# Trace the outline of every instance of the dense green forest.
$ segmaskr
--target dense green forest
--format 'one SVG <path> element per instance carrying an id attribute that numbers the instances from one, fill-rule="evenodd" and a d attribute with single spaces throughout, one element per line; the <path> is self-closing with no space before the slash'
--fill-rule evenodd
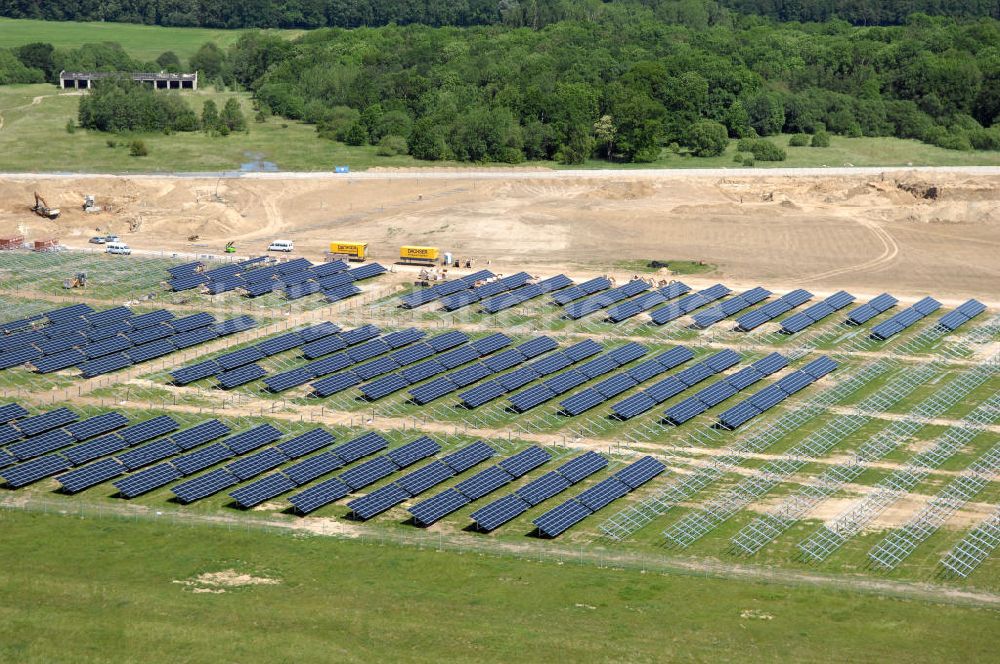
<path id="1" fill-rule="evenodd" d="M 0 16 L 54 20 L 127 22 L 169 26 L 197 26 L 219 28 L 288 28 L 353 27 L 419 23 L 432 26 L 467 26 L 496 24 L 537 28 L 564 20 L 593 20 L 604 15 L 610 5 L 648 9 L 660 20 L 681 22 L 694 28 L 729 22 L 727 9 L 746 14 L 756 14 L 784 21 L 824 21 L 836 17 L 860 25 L 898 25 L 914 12 L 962 18 L 989 17 L 1000 19 L 1000 3 L 995 0 L 718 0 L 508 0 L 84 0 L 0 0 Z"/>
<path id="2" fill-rule="evenodd" d="M 825 145 L 829 134 L 915 138 L 944 148 L 1000 150 L 1000 22 L 984 18 L 966 21 L 915 14 L 903 26 L 859 27 L 837 20 L 820 23 L 779 22 L 755 17 L 712 27 L 696 27 L 660 20 L 652 9 L 639 10 L 607 4 L 598 20 L 556 22 L 539 29 L 495 25 L 464 28 L 390 25 L 378 28 L 312 30 L 294 41 L 251 30 L 226 50 L 206 43 L 185 66 L 201 71 L 203 84 L 246 89 L 254 93 L 259 119 L 273 114 L 314 124 L 320 136 L 353 145 L 376 144 L 384 154 L 409 153 L 420 159 L 512 162 L 548 159 L 573 164 L 594 156 L 618 162 L 650 162 L 667 149 L 704 157 L 719 154 L 731 138 L 742 139 L 740 152 L 752 153 L 757 160 L 784 158 L 756 138 L 791 132 L 798 144 Z M 138 63 L 115 44 L 92 44 L 66 51 L 35 43 L 0 55 L 0 81 L 52 79 L 60 69 L 121 70 L 185 67 L 175 55 L 166 52 L 154 63 Z M 192 126 L 187 120 L 171 128 Z"/>

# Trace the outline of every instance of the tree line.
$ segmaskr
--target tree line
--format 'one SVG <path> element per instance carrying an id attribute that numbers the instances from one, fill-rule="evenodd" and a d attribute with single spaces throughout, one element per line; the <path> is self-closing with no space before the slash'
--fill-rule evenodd
<path id="1" fill-rule="evenodd" d="M 788 21 L 812 22 L 838 18 L 859 25 L 890 25 L 903 23 L 908 15 L 919 13 L 965 18 L 988 17 L 1000 19 L 1000 4 L 993 0 L 571 0 L 106 0 L 0 0 L 0 16 L 67 21 L 107 21 L 169 26 L 224 28 L 298 28 L 383 26 L 392 23 L 402 25 L 418 23 L 431 26 L 470 26 L 499 24 L 536 29 L 565 20 L 594 20 L 616 11 L 613 4 L 627 9 L 642 8 L 652 11 L 659 19 L 695 26 L 728 21 L 728 11 Z"/>

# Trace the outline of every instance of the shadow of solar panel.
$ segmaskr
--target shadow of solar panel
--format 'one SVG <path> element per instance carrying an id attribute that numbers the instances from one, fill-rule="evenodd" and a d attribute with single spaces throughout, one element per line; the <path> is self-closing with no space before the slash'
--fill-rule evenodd
<path id="1" fill-rule="evenodd" d="M 198 477 L 183 482 L 173 487 L 171 491 L 181 502 L 188 504 L 209 496 L 238 483 L 237 478 L 225 470 L 220 468 Z"/>
<path id="2" fill-rule="evenodd" d="M 263 359 L 267 356 L 258 348 L 253 346 L 220 356 L 214 360 L 222 369 L 228 371 Z"/>
<path id="3" fill-rule="evenodd" d="M 291 459 L 299 458 L 326 446 L 333 444 L 336 438 L 326 430 L 317 428 L 300 435 L 277 444 L 275 447 Z"/>
<path id="4" fill-rule="evenodd" d="M 529 509 L 530 505 L 515 494 L 512 493 L 496 500 L 470 514 L 472 520 L 481 530 L 491 531 L 512 520 Z"/>
<path id="5" fill-rule="evenodd" d="M 612 406 L 612 411 L 618 418 L 626 420 L 637 416 L 648 411 L 657 405 L 658 401 L 654 399 L 645 392 L 641 392 L 630 396 Z M 683 390 L 684 386 L 678 383 Z"/>
<path id="6" fill-rule="evenodd" d="M 531 506 L 535 506 L 560 493 L 570 486 L 571 482 L 558 472 L 550 471 L 532 481 L 520 488 L 515 490 L 514 494 Z"/>
<path id="7" fill-rule="evenodd" d="M 74 332 L 54 338 L 46 339 L 35 344 L 38 349 L 45 355 L 53 355 L 70 349 L 78 346 L 82 346 L 86 345 L 86 337 L 80 332 Z"/>
<path id="8" fill-rule="evenodd" d="M 361 383 L 362 379 L 352 372 L 342 372 L 312 383 L 311 386 L 316 395 L 322 397 L 326 397 L 344 390 Z"/>
<path id="9" fill-rule="evenodd" d="M 266 444 L 274 442 L 283 435 L 281 431 L 269 424 L 262 424 L 235 435 L 221 442 L 237 454 L 243 454 L 247 452 L 258 448 Z"/>
<path id="10" fill-rule="evenodd" d="M 586 507 L 572 499 L 550 510 L 533 520 L 533 523 L 541 534 L 552 538 L 556 537 L 584 519 L 593 512 Z"/>
<path id="11" fill-rule="evenodd" d="M 558 346 L 557 342 L 550 337 L 542 336 L 530 340 L 523 343 L 515 348 L 520 353 L 527 359 L 531 359 L 550 351 L 555 350 Z"/>
<path id="12" fill-rule="evenodd" d="M 53 454 L 36 458 L 2 470 L 0 475 L 11 488 L 19 488 L 56 474 L 71 467 L 70 462 L 62 456 Z"/>
<path id="13" fill-rule="evenodd" d="M 82 303 L 72 305 L 48 311 L 44 314 L 51 322 L 56 323 L 65 320 L 72 319 L 89 314 L 94 312 L 93 308 L 86 304 Z"/>
<path id="14" fill-rule="evenodd" d="M 304 342 L 301 336 L 298 332 L 292 332 L 270 338 L 258 343 L 256 347 L 266 356 L 271 356 L 301 346 Z"/>
<path id="15" fill-rule="evenodd" d="M 25 418 L 17 423 L 17 427 L 24 436 L 32 436 L 62 426 L 69 424 L 78 420 L 79 416 L 65 407 L 61 407 L 54 410 L 34 416 Z"/>
<path id="16" fill-rule="evenodd" d="M 716 374 L 706 362 L 700 362 L 677 373 L 674 378 L 689 387 L 694 385 Z M 655 385 L 646 391 L 651 393 Z"/>
<path id="17" fill-rule="evenodd" d="M 565 478 L 572 484 L 576 484 L 596 472 L 604 468 L 608 465 L 608 460 L 598 453 L 589 451 L 564 463 L 554 470 Z"/>
<path id="18" fill-rule="evenodd" d="M 447 377 L 458 389 L 475 383 L 489 376 L 493 373 L 489 368 L 480 363 L 476 363 L 469 366 L 450 373 Z"/>
<path id="19" fill-rule="evenodd" d="M 414 401 L 420 405 L 424 405 L 433 401 L 445 395 L 456 391 L 459 387 L 446 378 L 441 377 L 422 385 L 408 391 Z"/>
<path id="20" fill-rule="evenodd" d="M 212 419 L 201 423 L 188 429 L 173 434 L 170 438 L 175 444 L 183 450 L 187 450 L 225 435 L 230 432 L 230 428 L 216 419 Z"/>
<path id="21" fill-rule="evenodd" d="M 339 478 L 353 490 L 359 490 L 374 483 L 395 472 L 398 468 L 385 456 L 380 456 L 365 462 L 342 473 Z"/>
<path id="22" fill-rule="evenodd" d="M 249 383 L 261 378 L 267 375 L 266 370 L 255 364 L 248 364 L 222 373 L 218 375 L 219 386 L 225 389 L 229 389 Z"/>
<path id="23" fill-rule="evenodd" d="M 389 484 L 374 491 L 365 496 L 349 501 L 347 505 L 357 519 L 367 520 L 407 500 L 409 496 L 404 490 L 393 484 Z"/>
<path id="24" fill-rule="evenodd" d="M 509 398 L 509 402 L 515 411 L 522 413 L 535 407 L 555 397 L 556 393 L 544 385 L 536 385 L 514 395 Z"/>
<path id="25" fill-rule="evenodd" d="M 350 463 L 388 447 L 388 441 L 381 435 L 374 432 L 369 432 L 343 444 L 333 449 L 332 452 L 342 459 L 345 463 Z"/>
<path id="26" fill-rule="evenodd" d="M 411 364 L 427 358 L 435 354 L 434 348 L 425 343 L 418 343 L 390 354 L 391 359 L 401 366 Z"/>
<path id="27" fill-rule="evenodd" d="M 296 488 L 296 484 L 283 474 L 279 473 L 274 473 L 242 487 L 235 489 L 228 494 L 240 507 L 251 508 Z"/>
<path id="28" fill-rule="evenodd" d="M 214 443 L 203 448 L 176 458 L 172 460 L 171 464 L 184 475 L 190 475 L 234 456 L 234 452 L 221 443 Z"/>
<path id="29" fill-rule="evenodd" d="M 361 362 L 382 354 L 392 349 L 383 339 L 373 339 L 357 346 L 349 348 L 347 351 L 348 356 L 355 362 Z"/>
<path id="30" fill-rule="evenodd" d="M 614 477 L 633 490 L 641 486 L 665 471 L 666 467 L 662 462 L 650 456 L 645 456 L 613 474 Z"/>
<path id="31" fill-rule="evenodd" d="M 476 441 L 476 442 L 445 456 L 441 457 L 441 461 L 453 469 L 457 475 L 488 459 L 495 455 L 496 451 L 487 444 L 482 441 Z"/>
<path id="32" fill-rule="evenodd" d="M 268 390 L 274 393 L 278 393 L 305 384 L 314 378 L 314 374 L 305 367 L 299 367 L 295 369 L 264 378 L 263 382 Z"/>
<path id="33" fill-rule="evenodd" d="M 173 335 L 173 330 L 168 325 L 160 323 L 152 326 L 134 330 L 126 333 L 124 336 L 133 344 L 138 346 L 169 337 Z"/>
<path id="34" fill-rule="evenodd" d="M 276 448 L 271 447 L 246 457 L 238 459 L 223 467 L 241 481 L 257 476 L 280 465 L 290 459 Z"/>
<path id="35" fill-rule="evenodd" d="M 97 358 L 120 352 L 128 348 L 133 344 L 127 339 L 120 336 L 113 336 L 106 339 L 96 342 L 87 345 L 81 349 L 90 360 Z"/>
<path id="36" fill-rule="evenodd" d="M 440 451 L 440 445 L 425 435 L 388 452 L 386 455 L 398 468 L 402 469 L 412 465 L 418 461 L 431 456 Z"/>
<path id="37" fill-rule="evenodd" d="M 807 363 L 801 370 L 817 379 L 821 378 L 838 367 L 838 363 L 826 356 L 822 356 Z"/>
<path id="38" fill-rule="evenodd" d="M 404 377 L 399 374 L 390 374 L 360 387 L 361 392 L 368 400 L 376 400 L 395 392 L 406 388 L 410 384 Z"/>
<path id="39" fill-rule="evenodd" d="M 393 372 L 400 367 L 395 361 L 388 357 L 383 357 L 357 366 L 351 371 L 363 380 L 369 380 L 378 376 Z"/>
<path id="40" fill-rule="evenodd" d="M 627 494 L 630 490 L 628 486 L 614 477 L 609 477 L 582 492 L 574 498 L 575 500 L 586 507 L 593 512 L 598 511 L 615 500 Z"/>
<path id="41" fill-rule="evenodd" d="M 74 470 L 56 477 L 57 481 L 62 485 L 62 491 L 69 493 L 76 493 L 124 474 L 125 470 L 115 459 L 104 459 L 88 466 Z"/>
<path id="42" fill-rule="evenodd" d="M 74 465 L 78 466 L 98 458 L 112 454 L 128 447 L 128 443 L 118 436 L 113 434 L 109 434 L 66 449 L 63 453 Z"/>
<path id="43" fill-rule="evenodd" d="M 41 357 L 41 352 L 31 346 L 19 348 L 0 353 L 0 369 L 6 369 L 16 367 Z"/>
<path id="44" fill-rule="evenodd" d="M 551 453 L 537 446 L 532 446 L 498 462 L 497 466 L 501 468 L 515 479 L 519 478 L 525 475 L 529 472 L 549 461 L 552 457 Z"/>
<path id="45" fill-rule="evenodd" d="M 30 459 L 67 446 L 75 442 L 74 438 L 62 429 L 54 429 L 9 445 L 7 451 L 21 460 Z"/>
<path id="46" fill-rule="evenodd" d="M 169 438 L 155 441 L 120 454 L 116 458 L 127 470 L 131 471 L 167 458 L 179 453 L 183 450 L 175 444 Z"/>
<path id="47" fill-rule="evenodd" d="M 349 487 L 338 478 L 331 478 L 288 498 L 290 503 L 302 514 L 307 514 L 344 497 L 350 493 Z"/>
<path id="48" fill-rule="evenodd" d="M 218 323 L 214 327 L 215 331 L 221 336 L 225 336 L 254 328 L 257 324 L 254 319 L 247 315 L 243 315 L 238 317 Z"/>
<path id="49" fill-rule="evenodd" d="M 451 369 L 473 361 L 479 358 L 479 353 L 471 346 L 465 345 L 439 355 L 435 358 L 437 362 L 447 369 Z M 518 355 L 518 359 L 513 363 L 516 364 L 523 360 L 523 356 L 521 356 L 514 351 L 510 351 Z M 487 360 L 492 358 L 484 358 L 484 365 Z"/>
<path id="50" fill-rule="evenodd" d="M 173 383 L 180 385 L 186 385 L 194 381 L 217 375 L 222 372 L 222 368 L 213 360 L 207 360 L 202 362 L 175 370 L 170 375 Z"/>
<path id="51" fill-rule="evenodd" d="M 710 408 L 721 403 L 739 391 L 727 381 L 721 380 L 696 393 L 693 398 L 698 400 L 705 404 L 706 408 Z"/>
<path id="52" fill-rule="evenodd" d="M 782 369 L 788 365 L 788 359 L 779 353 L 775 352 L 770 354 L 763 358 L 752 363 L 751 366 L 765 376 L 771 375 Z"/>
<path id="53" fill-rule="evenodd" d="M 507 393 L 507 390 L 499 381 L 493 380 L 480 385 L 459 395 L 462 401 L 467 407 L 474 408 L 478 407 Z"/>
<path id="54" fill-rule="evenodd" d="M 162 339 L 134 347 L 124 352 L 125 354 L 133 363 L 139 363 L 143 362 L 172 353 L 176 350 L 170 339 Z"/>
<path id="55" fill-rule="evenodd" d="M 667 409 L 664 414 L 666 420 L 673 424 L 678 425 L 682 424 L 702 413 L 708 409 L 707 405 L 694 397 L 690 397 Z"/>
<path id="56" fill-rule="evenodd" d="M 604 396 L 594 388 L 588 388 L 560 402 L 560 406 L 571 416 L 576 416 L 606 401 L 607 397 Z"/>
<path id="57" fill-rule="evenodd" d="M 31 363 L 37 373 L 50 373 L 71 367 L 82 363 L 86 361 L 86 356 L 80 351 L 76 349 L 71 349 L 53 355 L 49 355 L 38 359 L 32 360 Z"/>
<path id="58" fill-rule="evenodd" d="M 431 525 L 445 516 L 459 509 L 470 502 L 467 497 L 453 488 L 449 488 L 430 498 L 412 506 L 408 509 L 417 524 L 427 526 Z"/>
<path id="59" fill-rule="evenodd" d="M 300 486 L 340 468 L 344 465 L 344 461 L 331 452 L 325 452 L 303 460 L 286 468 L 283 472 L 294 482 Z"/>
<path id="60" fill-rule="evenodd" d="M 420 340 L 426 335 L 425 331 L 420 330 L 411 327 L 403 330 L 386 334 L 382 339 L 391 349 L 397 349 Z"/>

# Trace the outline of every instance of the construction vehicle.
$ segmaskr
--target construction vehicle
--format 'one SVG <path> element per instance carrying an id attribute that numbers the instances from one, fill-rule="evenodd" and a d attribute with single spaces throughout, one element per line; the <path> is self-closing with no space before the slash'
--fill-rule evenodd
<path id="1" fill-rule="evenodd" d="M 85 195 L 83 204 L 82 208 L 84 213 L 100 213 L 103 209 L 95 204 L 95 195 L 89 195 Z"/>
<path id="2" fill-rule="evenodd" d="M 236 251 L 235 245 L 234 241 L 229 241 L 226 245 L 224 251 L 224 252 L 228 254 L 237 252 Z"/>
<path id="3" fill-rule="evenodd" d="M 51 208 L 41 196 L 38 192 L 34 192 L 35 204 L 31 209 L 34 212 L 40 216 L 50 219 L 56 219 L 60 214 L 60 210 L 56 208 Z"/>
<path id="4" fill-rule="evenodd" d="M 399 263 L 423 265 L 435 265 L 439 257 L 439 249 L 436 247 L 420 246 L 401 246 Z"/>
<path id="5" fill-rule="evenodd" d="M 331 260 L 338 258 L 346 258 L 351 261 L 362 262 L 366 260 L 367 256 L 368 243 L 354 242 L 331 242 L 328 255 Z"/>
<path id="6" fill-rule="evenodd" d="M 87 272 L 78 272 L 73 279 L 65 279 L 63 282 L 63 288 L 66 289 L 85 288 L 87 280 Z"/>

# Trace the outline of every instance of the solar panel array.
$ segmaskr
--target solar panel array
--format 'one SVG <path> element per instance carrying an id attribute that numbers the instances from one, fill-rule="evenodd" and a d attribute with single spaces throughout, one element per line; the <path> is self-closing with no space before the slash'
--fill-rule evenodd
<path id="1" fill-rule="evenodd" d="M 477 282 L 482 282 L 495 276 L 491 271 L 481 270 L 472 274 L 449 281 L 444 282 L 425 289 L 412 292 L 400 298 L 400 303 L 403 308 L 411 309 L 459 292 L 473 288 Z"/>
<path id="2" fill-rule="evenodd" d="M 730 397 L 784 368 L 788 365 L 788 359 L 776 352 L 755 362 L 729 377 L 722 379 L 669 408 L 664 412 L 666 422 L 675 425 L 680 425 L 718 405 Z"/>
<path id="3" fill-rule="evenodd" d="M 473 512 L 470 517 L 480 530 L 491 531 L 510 521 L 531 508 L 558 494 L 608 465 L 607 459 L 595 452 L 589 451 L 528 483 L 513 492 L 498 499 Z"/>
<path id="4" fill-rule="evenodd" d="M 768 386 L 723 412 L 719 416 L 719 424 L 724 428 L 731 430 L 735 429 L 780 403 L 790 396 L 808 386 L 837 367 L 837 363 L 825 355 L 807 364 L 802 369 L 792 372 L 773 384 Z"/>
<path id="5" fill-rule="evenodd" d="M 845 291 L 841 290 L 795 314 L 782 321 L 780 331 L 785 334 L 793 334 L 801 331 L 821 320 L 851 304 L 856 298 Z"/>
<path id="6" fill-rule="evenodd" d="M 874 298 L 866 304 L 861 305 L 850 312 L 847 317 L 846 322 L 851 325 L 861 325 L 871 319 L 893 307 L 898 303 L 897 299 L 887 293 L 882 293 Z"/>
<path id="7" fill-rule="evenodd" d="M 534 519 L 533 523 L 541 535 L 552 538 L 556 537 L 595 512 L 646 483 L 666 470 L 666 465 L 650 456 L 645 456 L 614 473 L 609 477 Z"/>
<path id="8" fill-rule="evenodd" d="M 768 298 L 772 293 L 761 287 L 755 287 L 724 301 L 719 304 L 704 311 L 694 314 L 692 318 L 694 326 L 704 329 L 718 322 Z"/>
<path id="9" fill-rule="evenodd" d="M 525 285 L 532 278 L 525 272 L 520 272 L 513 275 L 502 277 L 467 290 L 463 290 L 440 298 L 441 308 L 446 311 L 454 311 L 474 303 L 489 299 L 497 295 L 511 291 Z"/>
<path id="10" fill-rule="evenodd" d="M 676 346 L 630 369 L 612 376 L 561 401 L 560 405 L 567 415 L 576 416 L 636 386 L 688 361 L 694 357 L 694 353 L 687 348 Z"/>
<path id="11" fill-rule="evenodd" d="M 573 285 L 572 279 L 562 274 L 532 284 L 528 284 L 499 295 L 483 300 L 481 304 L 483 312 L 492 314 L 508 309 L 532 299 L 539 297 L 544 294 L 556 291 Z"/>
<path id="12" fill-rule="evenodd" d="M 619 419 L 628 420 L 646 412 L 708 378 L 736 365 L 740 360 L 739 354 L 727 348 L 718 352 L 697 363 L 659 381 L 611 406 L 612 413 Z"/>
<path id="13" fill-rule="evenodd" d="M 675 302 L 651 311 L 650 316 L 652 322 L 658 325 L 662 325 L 688 314 L 727 295 L 732 291 L 722 284 L 716 284 L 703 290 L 685 296 Z"/>
<path id="14" fill-rule="evenodd" d="M 624 285 L 586 298 L 569 303 L 564 306 L 563 317 L 575 320 L 631 297 L 638 295 L 651 288 L 647 282 L 640 280 L 633 280 Z"/>
<path id="15" fill-rule="evenodd" d="M 202 263 L 193 263 L 168 269 L 170 276 L 168 284 L 172 291 L 183 291 L 198 288 L 209 294 L 218 294 L 237 290 L 246 297 L 256 297 L 279 290 L 287 300 L 294 300 L 315 293 L 322 293 L 328 301 L 337 301 L 362 292 L 352 283 L 387 272 L 384 267 L 376 263 L 369 264 L 352 269 L 341 260 L 315 265 L 303 257 L 280 263 L 274 263 L 266 257 L 259 257 L 237 263 L 227 264 L 211 270 L 202 271 Z"/>
<path id="16" fill-rule="evenodd" d="M 266 376 L 266 371 L 253 363 L 276 354 L 311 344 L 336 335 L 341 332 L 341 328 L 328 321 L 297 330 L 270 337 L 256 344 L 220 356 L 210 360 L 206 360 L 174 370 L 170 374 L 172 382 L 178 385 L 185 385 L 195 381 L 214 376 L 218 377 L 220 386 L 227 389 L 248 383 Z"/>
<path id="17" fill-rule="evenodd" d="M 736 331 L 750 331 L 807 302 L 813 297 L 812 293 L 803 289 L 796 289 L 763 306 L 743 314 L 736 319 Z"/>
<path id="18" fill-rule="evenodd" d="M 681 296 L 689 292 L 692 288 L 681 282 L 675 281 L 666 286 L 643 294 L 638 297 L 621 303 L 609 308 L 606 313 L 608 321 L 616 323 L 620 322 L 639 314 L 667 301 Z"/>
<path id="19" fill-rule="evenodd" d="M 562 306 L 568 303 L 604 290 L 611 288 L 612 284 L 608 278 L 604 277 L 598 277 L 576 285 L 568 287 L 554 294 L 552 298 L 553 303 Z"/>
<path id="20" fill-rule="evenodd" d="M 84 308 L 64 308 L 56 311 L 54 318 L 48 314 L 33 318 L 27 325 L 35 328 L 26 331 L 19 323 L 12 326 L 17 332 L 0 336 L 0 370 L 27 364 L 37 373 L 50 373 L 78 366 L 83 377 L 87 378 L 114 371 L 219 337 L 255 324 L 248 316 L 225 323 L 217 323 L 214 317 L 204 312 L 180 318 L 163 309 L 139 315 L 122 306 L 98 312 L 84 304 Z"/>
<path id="21" fill-rule="evenodd" d="M 872 339 L 885 340 L 906 329 L 939 309 L 942 304 L 931 297 L 925 297 L 906 309 L 897 313 L 885 321 L 874 326 L 869 334 Z"/>
<path id="22" fill-rule="evenodd" d="M 476 500 L 515 480 L 550 460 L 552 454 L 536 445 L 525 449 L 495 465 L 491 466 L 460 482 L 453 487 L 435 495 L 408 508 L 416 524 L 427 526 L 432 524 L 463 506 Z"/>
<path id="23" fill-rule="evenodd" d="M 974 299 L 970 299 L 951 312 L 941 317 L 937 323 L 937 327 L 947 331 L 953 331 L 957 329 L 966 322 L 982 313 L 986 308 L 984 304 Z"/>

